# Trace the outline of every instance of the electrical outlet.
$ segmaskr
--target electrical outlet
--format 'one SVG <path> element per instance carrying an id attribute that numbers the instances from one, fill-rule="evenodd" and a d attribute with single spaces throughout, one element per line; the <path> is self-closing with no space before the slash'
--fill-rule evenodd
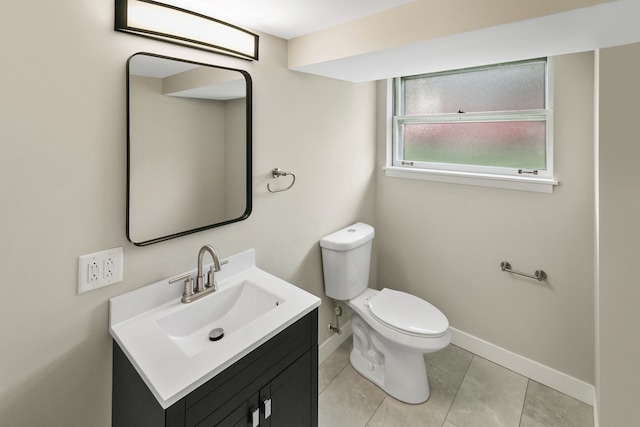
<path id="1" fill-rule="evenodd" d="M 117 283 L 123 280 L 123 248 L 119 247 L 103 251 L 81 256 L 79 258 L 78 283 L 78 292 L 79 294 Z"/>
<path id="2" fill-rule="evenodd" d="M 92 261 L 88 264 L 87 273 L 87 279 L 88 283 L 94 283 L 98 281 L 99 279 L 100 274 L 100 270 L 98 265 L 96 261 Z"/>
<path id="3" fill-rule="evenodd" d="M 113 257 L 108 257 L 108 258 L 104 260 L 103 277 L 105 279 L 107 279 L 112 278 L 115 272 L 115 263 L 116 263 Z"/>

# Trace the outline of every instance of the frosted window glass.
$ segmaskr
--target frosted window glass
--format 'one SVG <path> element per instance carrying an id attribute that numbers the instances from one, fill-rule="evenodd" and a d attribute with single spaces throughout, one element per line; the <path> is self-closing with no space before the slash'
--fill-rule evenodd
<path id="1" fill-rule="evenodd" d="M 492 121 L 488 122 L 419 123 L 405 124 L 403 128 L 404 144 L 404 160 L 413 161 L 484 166 L 518 168 L 540 170 L 546 170 L 546 121 Z"/>
<path id="2" fill-rule="evenodd" d="M 404 78 L 404 115 L 415 115 L 466 112 L 478 112 L 541 109 L 546 108 L 545 103 L 545 62 L 534 62 L 532 63 L 516 64 L 495 68 L 460 71 L 454 74 L 441 74 Z"/>

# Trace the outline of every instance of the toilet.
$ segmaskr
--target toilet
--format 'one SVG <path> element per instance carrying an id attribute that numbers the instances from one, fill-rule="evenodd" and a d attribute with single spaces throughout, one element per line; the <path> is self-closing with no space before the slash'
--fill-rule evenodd
<path id="1" fill-rule="evenodd" d="M 352 311 L 351 326 L 353 333 L 353 349 L 350 356 L 350 363 L 356 371 L 395 398 L 410 404 L 422 403 L 429 398 L 429 388 L 425 363 L 423 355 L 443 349 L 451 342 L 448 319 L 442 312 L 426 301 L 410 294 L 386 288 L 379 291 L 368 287 L 372 242 L 375 232 L 372 226 L 359 222 L 322 238 L 320 242 L 322 253 L 325 293 L 328 297 L 345 302 Z"/>

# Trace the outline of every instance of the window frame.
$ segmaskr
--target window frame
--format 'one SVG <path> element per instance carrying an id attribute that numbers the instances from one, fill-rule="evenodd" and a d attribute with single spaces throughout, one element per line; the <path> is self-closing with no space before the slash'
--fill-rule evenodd
<path id="1" fill-rule="evenodd" d="M 433 76 L 496 68 L 507 65 L 546 61 L 545 109 L 485 112 L 415 115 L 400 115 L 395 113 L 403 103 L 402 77 L 387 80 L 387 163 L 384 169 L 387 176 L 404 178 L 456 183 L 551 193 L 558 181 L 554 179 L 553 156 L 553 58 L 537 58 L 537 59 L 454 70 L 437 73 L 425 73 L 424 76 Z M 403 159 L 400 137 L 404 124 L 419 123 L 449 123 L 503 121 L 528 121 L 531 120 L 546 121 L 546 170 L 535 171 L 513 168 L 445 163 L 408 161 Z"/>

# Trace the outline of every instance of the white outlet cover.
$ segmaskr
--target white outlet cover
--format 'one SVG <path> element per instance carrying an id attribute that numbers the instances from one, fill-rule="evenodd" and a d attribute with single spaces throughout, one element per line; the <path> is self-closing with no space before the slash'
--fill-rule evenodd
<path id="1" fill-rule="evenodd" d="M 119 247 L 90 254 L 80 256 L 78 266 L 78 294 L 84 293 L 123 281 L 123 248 Z"/>

